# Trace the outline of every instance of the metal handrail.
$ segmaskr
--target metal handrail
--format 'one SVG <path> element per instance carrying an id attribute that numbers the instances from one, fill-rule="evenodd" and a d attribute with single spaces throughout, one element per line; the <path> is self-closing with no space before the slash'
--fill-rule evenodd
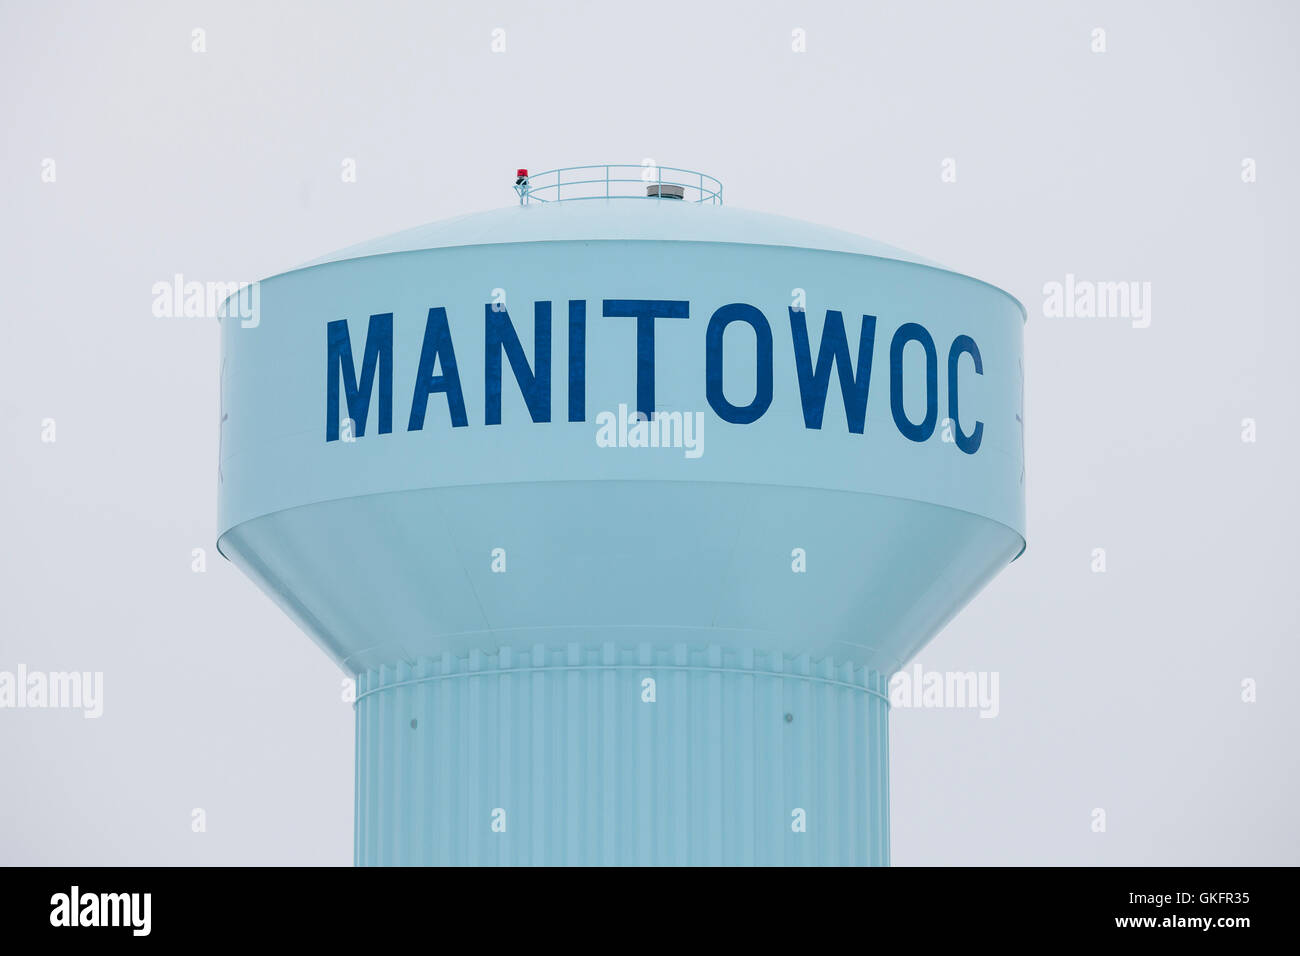
<path id="1" fill-rule="evenodd" d="M 596 164 L 546 170 L 529 176 L 514 187 L 523 206 L 535 201 L 545 203 L 588 199 L 645 198 L 722 205 L 722 184 L 718 179 L 698 171 L 665 166 L 637 164 Z M 584 172 L 590 170 L 600 170 L 604 175 L 593 178 L 563 180 L 563 174 Z M 683 191 L 682 199 L 664 197 L 663 186 L 681 187 Z M 615 171 L 622 172 L 636 170 L 637 176 L 611 175 Z M 600 187 L 581 191 L 577 195 L 571 194 L 574 187 Z M 651 196 L 647 187 L 658 187 Z M 628 188 L 633 183 L 639 190 Z M 668 178 L 665 174 L 679 174 Z"/>

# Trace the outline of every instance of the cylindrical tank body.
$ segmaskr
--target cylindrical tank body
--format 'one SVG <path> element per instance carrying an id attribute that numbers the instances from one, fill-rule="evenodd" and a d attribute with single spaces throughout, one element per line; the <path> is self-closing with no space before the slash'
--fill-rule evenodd
<path id="1" fill-rule="evenodd" d="M 256 316 L 223 319 L 220 547 L 357 680 L 356 863 L 862 863 L 888 863 L 887 679 L 1023 548 L 1022 307 L 1003 291 L 859 237 L 782 218 L 668 198 L 619 199 L 526 204 L 410 230 L 261 282 Z"/>

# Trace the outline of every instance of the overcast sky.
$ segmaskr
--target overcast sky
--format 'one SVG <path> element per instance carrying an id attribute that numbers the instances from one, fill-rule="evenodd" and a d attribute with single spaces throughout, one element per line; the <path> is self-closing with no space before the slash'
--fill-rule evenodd
<path id="1" fill-rule="evenodd" d="M 254 280 L 371 236 L 513 202 L 513 169 L 646 160 L 706 171 L 724 181 L 728 203 L 864 233 L 999 285 L 1026 303 L 1028 550 L 919 655 L 924 668 L 997 672 L 1001 704 L 995 720 L 971 710 L 896 710 L 891 719 L 893 863 L 1251 864 L 1300 862 L 1296 752 L 1297 596 L 1297 304 L 1297 7 L 1288 3 L 536 3 L 22 3 L 0 2 L 0 249 L 7 309 L 0 327 L 0 668 L 103 672 L 103 716 L 68 710 L 0 710 L 0 864 L 351 863 L 353 722 L 335 666 L 216 551 L 217 323 L 153 315 L 155 282 Z M 1045 316 L 1045 286 L 1067 279 L 1150 284 L 1147 317 Z M 192 809 L 205 809 L 207 832 L 192 832 Z M 206 572 L 194 573 L 194 548 L 206 549 Z"/>

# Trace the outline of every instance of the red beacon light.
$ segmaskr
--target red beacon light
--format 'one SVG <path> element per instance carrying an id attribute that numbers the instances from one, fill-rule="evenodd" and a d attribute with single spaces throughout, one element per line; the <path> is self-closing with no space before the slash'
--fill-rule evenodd
<path id="1" fill-rule="evenodd" d="M 525 168 L 519 168 L 516 172 L 516 178 L 514 188 L 519 197 L 520 205 L 525 204 L 529 188 L 528 170 Z"/>

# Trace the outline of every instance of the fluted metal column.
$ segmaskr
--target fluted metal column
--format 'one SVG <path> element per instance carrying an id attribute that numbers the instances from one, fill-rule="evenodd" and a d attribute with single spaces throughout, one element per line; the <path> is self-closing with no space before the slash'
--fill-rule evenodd
<path id="1" fill-rule="evenodd" d="M 358 864 L 729 865 L 888 864 L 887 696 L 884 677 L 851 664 L 710 646 L 609 644 L 545 646 L 427 659 L 366 672 L 358 678 L 355 858 Z"/>

